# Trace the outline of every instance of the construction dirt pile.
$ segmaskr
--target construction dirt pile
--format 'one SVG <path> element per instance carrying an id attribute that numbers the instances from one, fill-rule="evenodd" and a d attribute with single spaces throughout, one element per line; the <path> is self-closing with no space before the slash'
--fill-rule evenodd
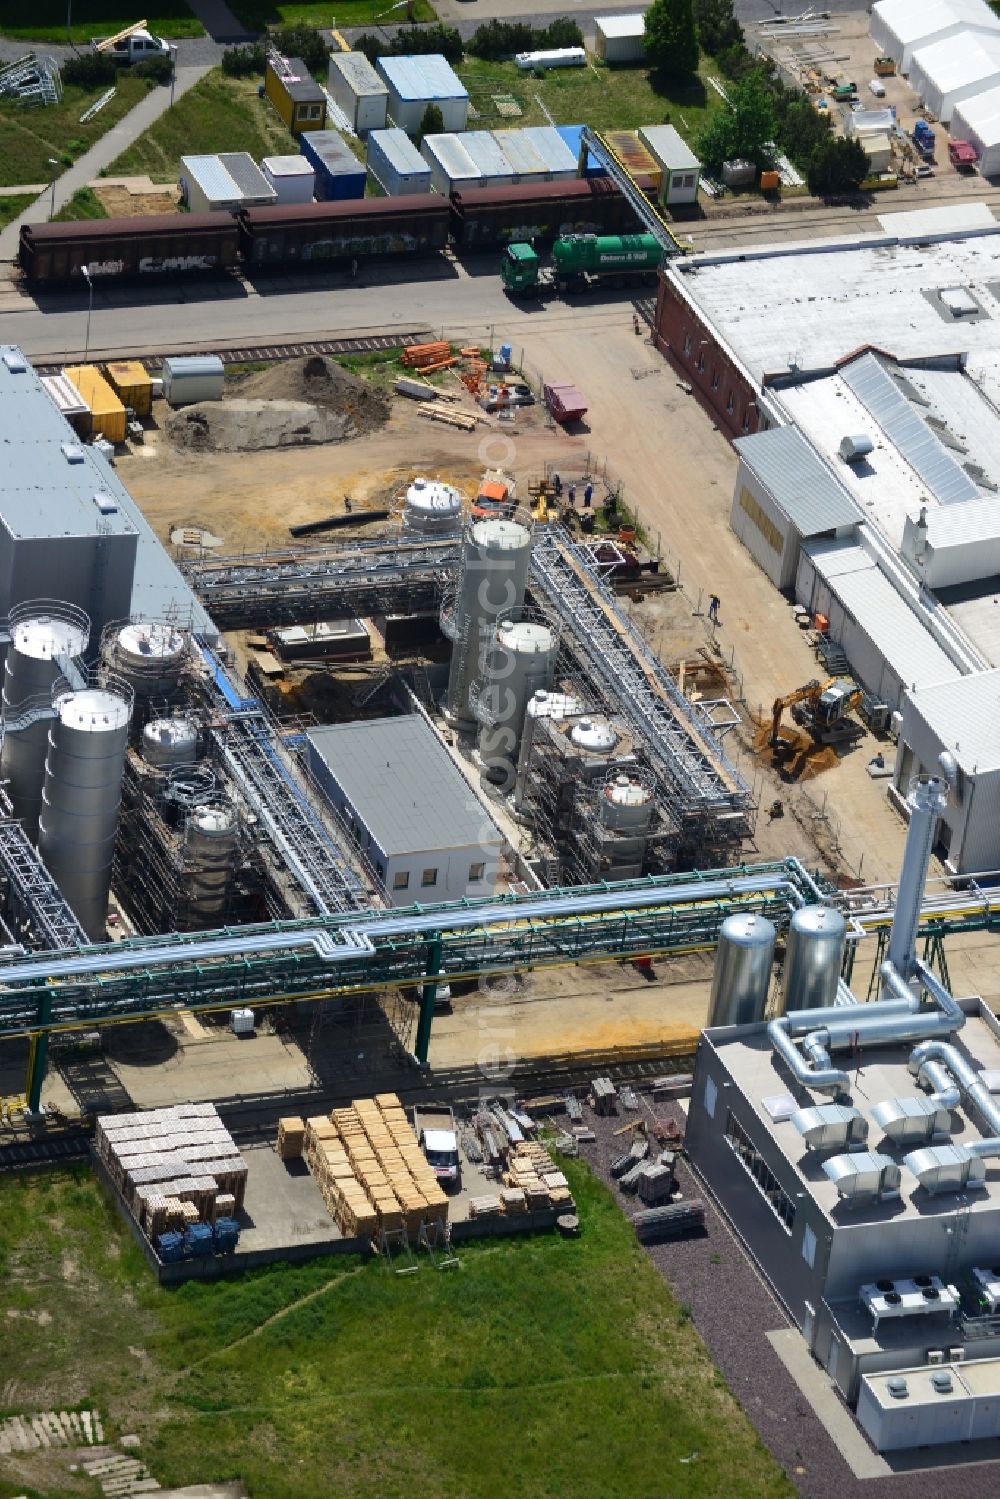
<path id="1" fill-rule="evenodd" d="M 391 402 L 388 394 L 324 357 L 312 356 L 278 363 L 264 371 L 238 377 L 226 383 L 234 395 L 246 399 L 295 401 L 307 403 L 346 418 L 351 426 L 350 437 L 379 429 L 389 419 Z"/>
<path id="2" fill-rule="evenodd" d="M 391 404 L 388 395 L 322 357 L 313 357 L 280 363 L 262 372 L 228 380 L 224 401 L 197 403 L 170 414 L 163 425 L 170 443 L 181 450 L 225 453 L 342 442 L 378 429 L 388 420 Z"/>

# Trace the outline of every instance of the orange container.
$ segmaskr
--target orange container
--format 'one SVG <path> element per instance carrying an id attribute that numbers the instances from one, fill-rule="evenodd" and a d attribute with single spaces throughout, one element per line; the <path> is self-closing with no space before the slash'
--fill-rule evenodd
<path id="1" fill-rule="evenodd" d="M 760 179 L 761 192 L 775 191 L 779 190 L 781 181 L 779 172 L 774 170 L 762 171 Z"/>

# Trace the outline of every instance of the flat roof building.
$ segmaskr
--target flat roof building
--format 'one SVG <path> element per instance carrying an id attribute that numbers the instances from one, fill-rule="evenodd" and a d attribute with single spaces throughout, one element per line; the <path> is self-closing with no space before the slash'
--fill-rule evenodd
<path id="1" fill-rule="evenodd" d="M 333 806 L 347 821 L 355 838 L 370 861 L 391 905 L 398 906 L 492 895 L 497 885 L 503 838 L 480 800 L 456 767 L 429 723 L 419 714 L 313 728 L 308 731 L 309 763 L 318 785 Z"/>

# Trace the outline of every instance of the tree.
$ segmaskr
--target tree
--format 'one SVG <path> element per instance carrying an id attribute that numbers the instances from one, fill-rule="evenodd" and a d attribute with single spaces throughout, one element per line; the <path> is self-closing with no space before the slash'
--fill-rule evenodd
<path id="1" fill-rule="evenodd" d="M 693 0 L 698 39 L 703 50 L 714 56 L 733 46 L 743 46 L 744 34 L 734 14 L 733 0 Z"/>
<path id="2" fill-rule="evenodd" d="M 426 136 L 444 133 L 444 121 L 442 111 L 436 103 L 430 102 L 426 107 L 422 117 L 416 139 L 418 147 Z"/>
<path id="3" fill-rule="evenodd" d="M 756 70 L 728 88 L 728 102 L 711 116 L 707 125 L 696 140 L 696 150 L 705 167 L 714 175 L 719 175 L 725 160 L 741 159 L 753 161 L 760 170 L 773 166 L 776 125 L 774 96 L 762 71 Z"/>
<path id="4" fill-rule="evenodd" d="M 670 78 L 688 76 L 696 71 L 699 57 L 698 42 L 693 9 L 693 0 L 655 0 L 645 15 L 645 30 L 646 52 L 654 68 Z"/>
<path id="5" fill-rule="evenodd" d="M 869 159 L 857 137 L 831 137 L 816 148 L 807 171 L 807 180 L 810 193 L 819 197 L 831 197 L 855 194 L 870 171 Z"/>

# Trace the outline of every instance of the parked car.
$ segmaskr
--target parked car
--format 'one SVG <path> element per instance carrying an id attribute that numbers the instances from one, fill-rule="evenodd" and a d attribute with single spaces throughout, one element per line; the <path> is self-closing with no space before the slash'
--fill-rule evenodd
<path id="1" fill-rule="evenodd" d="M 886 88 L 879 78 L 875 77 L 869 81 L 868 87 L 873 96 L 880 99 L 886 97 Z"/>

